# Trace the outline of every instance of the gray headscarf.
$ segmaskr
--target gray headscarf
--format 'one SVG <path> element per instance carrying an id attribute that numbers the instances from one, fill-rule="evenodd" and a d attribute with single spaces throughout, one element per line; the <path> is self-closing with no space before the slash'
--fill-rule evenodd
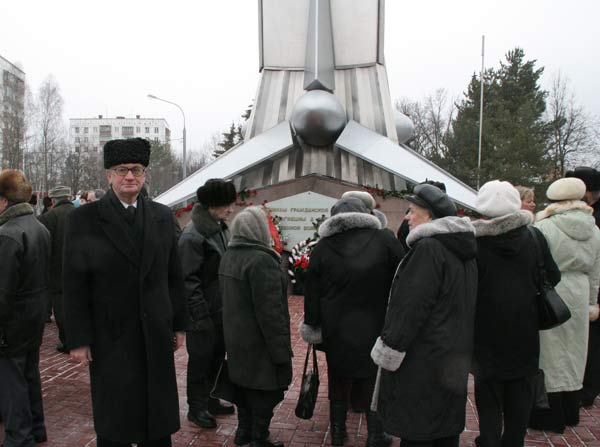
<path id="1" fill-rule="evenodd" d="M 240 237 L 260 243 L 268 247 L 271 247 L 271 237 L 269 229 L 268 219 L 266 214 L 261 207 L 255 206 L 247 208 L 242 211 L 233 219 L 230 230 L 233 237 Z"/>

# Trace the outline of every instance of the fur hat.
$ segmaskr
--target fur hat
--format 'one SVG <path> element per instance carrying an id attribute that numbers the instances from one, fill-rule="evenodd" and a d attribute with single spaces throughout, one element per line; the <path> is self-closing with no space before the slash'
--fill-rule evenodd
<path id="1" fill-rule="evenodd" d="M 475 205 L 478 212 L 484 216 L 492 218 L 511 214 L 517 211 L 521 208 L 521 201 L 520 194 L 516 188 L 510 183 L 506 181 L 494 180 L 486 183 L 481 187 L 477 195 Z"/>
<path id="2" fill-rule="evenodd" d="M 249 240 L 256 241 L 268 247 L 271 247 L 271 237 L 267 215 L 266 214 L 261 207 L 253 206 L 246 208 L 238 214 L 233 220 L 231 226 L 231 232 L 232 236 L 242 237 Z"/>
<path id="3" fill-rule="evenodd" d="M 367 192 L 363 191 L 347 191 L 342 195 L 341 199 L 352 197 L 359 199 L 364 203 L 367 208 L 368 208 L 369 212 L 375 208 L 376 204 L 375 200 L 371 194 Z"/>
<path id="4" fill-rule="evenodd" d="M 51 198 L 71 197 L 71 189 L 67 186 L 57 186 L 49 190 L 48 195 Z"/>
<path id="5" fill-rule="evenodd" d="M 368 214 L 369 210 L 365 204 L 362 200 L 356 197 L 352 196 L 346 196 L 348 197 L 343 197 L 335 203 L 332 207 L 330 211 L 331 216 L 333 216 L 342 213 L 352 213 L 350 212 L 364 213 Z"/>
<path id="6" fill-rule="evenodd" d="M 135 163 L 139 163 L 146 167 L 148 166 L 150 158 L 150 144 L 148 140 L 140 138 L 132 138 L 130 139 L 118 139 L 108 141 L 104 146 L 104 168 L 109 169 L 120 164 Z"/>
<path id="7" fill-rule="evenodd" d="M 17 170 L 8 169 L 0 172 L 0 196 L 15 204 L 20 203 L 28 203 L 31 198 L 32 190 L 32 186 L 21 171 Z"/>
<path id="8" fill-rule="evenodd" d="M 585 195 L 586 189 L 585 183 L 581 179 L 574 177 L 568 177 L 557 180 L 550 185 L 546 191 L 546 195 L 549 200 L 555 201 L 576 200 L 580 200 Z"/>
<path id="9" fill-rule="evenodd" d="M 232 182 L 228 182 L 218 178 L 216 178 L 207 180 L 205 184 L 197 189 L 197 196 L 198 202 L 207 207 L 210 206 L 221 206 L 228 205 L 236 201 L 237 194 L 236 193 L 235 187 Z"/>
<path id="10" fill-rule="evenodd" d="M 585 183 L 587 191 L 600 191 L 600 173 L 596 169 L 589 167 L 578 167 L 571 171 L 566 171 L 565 177 L 571 178 L 572 177 L 579 178 Z"/>
<path id="11" fill-rule="evenodd" d="M 413 195 L 407 196 L 405 199 L 417 205 L 430 211 L 434 219 L 450 216 L 457 216 L 457 211 L 456 207 L 450 198 L 439 188 L 429 184 L 421 184 L 414 187 Z"/>

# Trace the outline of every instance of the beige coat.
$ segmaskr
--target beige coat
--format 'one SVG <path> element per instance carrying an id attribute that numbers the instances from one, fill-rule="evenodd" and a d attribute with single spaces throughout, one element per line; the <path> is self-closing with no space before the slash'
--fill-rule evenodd
<path id="1" fill-rule="evenodd" d="M 572 315 L 571 319 L 557 328 L 540 332 L 540 368 L 544 370 L 546 378 L 546 387 L 548 392 L 559 392 L 581 390 L 586 363 L 589 321 L 589 306 L 596 303 L 600 278 L 600 230 L 596 227 L 591 208 L 581 201 L 565 201 L 552 204 L 537 215 L 537 226 L 545 236 L 552 255 L 561 272 L 562 278 L 557 286 L 556 290 L 568 306 Z"/>

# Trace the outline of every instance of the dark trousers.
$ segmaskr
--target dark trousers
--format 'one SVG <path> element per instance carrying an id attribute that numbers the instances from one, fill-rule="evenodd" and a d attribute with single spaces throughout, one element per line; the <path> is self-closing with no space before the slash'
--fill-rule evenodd
<path id="1" fill-rule="evenodd" d="M 564 392 L 548 393 L 549 409 L 534 409 L 530 417 L 529 426 L 534 429 L 552 431 L 558 433 L 562 433 L 566 426 L 576 426 L 579 422 L 579 391 L 573 391 L 571 392 Z"/>
<path id="2" fill-rule="evenodd" d="M 527 426 L 533 405 L 534 395 L 532 377 L 526 377 L 506 381 L 488 380 L 480 379 L 475 377 L 475 398 L 480 424 L 480 435 L 476 441 L 477 447 L 523 447 Z"/>
<path id="3" fill-rule="evenodd" d="M 357 410 L 367 410 L 370 405 L 376 379 L 375 376 L 367 378 L 347 378 L 333 377 L 328 374 L 328 394 L 329 400 L 333 402 L 338 401 L 342 401 L 347 403 Z"/>
<path id="4" fill-rule="evenodd" d="M 138 447 L 172 447 L 171 437 L 169 435 L 168 437 L 162 438 L 155 440 L 138 442 L 136 443 Z M 97 438 L 97 447 L 131 447 L 133 443 L 125 443 L 113 441 L 108 440 L 99 436 Z"/>
<path id="5" fill-rule="evenodd" d="M 39 350 L 36 349 L 18 357 L 6 358 L 0 358 L 0 413 L 5 429 L 4 447 L 27 447 L 35 445 L 34 437 L 45 436 L 46 432 L 45 428 L 39 367 Z"/>
<path id="6" fill-rule="evenodd" d="M 409 440 L 402 438 L 401 441 L 401 447 L 458 447 L 459 443 L 460 435 L 456 435 L 450 437 L 442 438 L 429 441 L 417 441 Z"/>
<path id="7" fill-rule="evenodd" d="M 234 401 L 238 408 L 238 431 L 241 430 L 251 434 L 250 436 L 253 441 L 261 441 L 269 438 L 269 430 L 274 408 L 284 399 L 284 390 L 257 390 L 236 386 Z"/>
<path id="8" fill-rule="evenodd" d="M 188 331 L 186 337 L 186 345 L 189 356 L 187 371 L 187 400 L 190 410 L 206 410 L 208 407 L 208 402 L 211 392 L 214 387 L 216 379 L 225 355 L 225 345 L 222 330 L 210 321 L 206 321 L 207 324 L 195 325 L 195 330 Z"/>
<path id="9" fill-rule="evenodd" d="M 52 293 L 52 306 L 54 311 L 55 321 L 58 329 L 59 341 L 64 345 L 66 345 L 66 341 L 64 327 L 64 314 L 63 297 L 62 293 Z"/>
<path id="10" fill-rule="evenodd" d="M 584 406 L 591 406 L 596 398 L 600 393 L 600 325 L 598 321 L 590 323 L 589 333 L 588 352 L 583 387 L 580 393 L 580 397 L 581 401 Z"/>

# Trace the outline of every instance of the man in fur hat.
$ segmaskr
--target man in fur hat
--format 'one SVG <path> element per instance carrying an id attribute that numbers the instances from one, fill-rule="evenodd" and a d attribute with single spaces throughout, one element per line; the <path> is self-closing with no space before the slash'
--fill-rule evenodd
<path id="1" fill-rule="evenodd" d="M 189 355 L 187 379 L 188 420 L 203 428 L 216 428 L 214 415 L 234 413 L 233 406 L 225 407 L 217 399 L 210 396 L 225 354 L 222 315 L 222 302 L 218 286 L 218 274 L 220 261 L 226 250 L 230 237 L 226 222 L 233 211 L 232 206 L 236 199 L 236 191 L 234 185 L 221 179 L 210 179 L 196 191 L 198 202 L 192 210 L 192 219 L 184 230 L 179 241 L 179 246 L 186 287 L 185 292 L 192 322 L 191 329 L 187 335 L 187 348 Z"/>
<path id="2" fill-rule="evenodd" d="M 171 434 L 179 429 L 179 408 L 173 351 L 183 344 L 188 321 L 188 312 L 183 293 L 183 281 L 170 209 L 140 196 L 150 158 L 150 145 L 146 139 L 109 140 L 104 147 L 104 165 L 110 188 L 102 199 L 76 209 L 67 218 L 64 249 L 65 259 L 63 271 L 65 320 L 67 345 L 73 358 L 90 368 L 93 413 L 98 447 L 113 447 L 130 446 L 133 442 L 142 447 L 171 447 Z"/>
<path id="3" fill-rule="evenodd" d="M 38 222 L 29 203 L 32 189 L 22 172 L 14 170 L 5 170 L 0 175 L 0 252 L 2 257 L 0 273 L 0 418 L 3 422 L 5 431 L 4 445 L 17 447 L 33 445 L 47 440 L 43 411 L 41 385 L 39 369 L 39 352 L 46 316 L 46 282 L 48 265 L 50 257 L 50 235 L 44 226 Z"/>
<path id="4" fill-rule="evenodd" d="M 58 352 L 68 353 L 66 346 L 64 330 L 64 320 L 62 290 L 62 273 L 64 230 L 66 218 L 75 208 L 71 200 L 71 191 L 69 187 L 65 186 L 58 186 L 49 190 L 48 195 L 52 201 L 52 209 L 47 213 L 39 217 L 40 222 L 49 230 L 52 240 L 49 279 L 49 295 L 54 311 L 55 319 L 59 332 L 59 343 L 56 348 Z"/>

